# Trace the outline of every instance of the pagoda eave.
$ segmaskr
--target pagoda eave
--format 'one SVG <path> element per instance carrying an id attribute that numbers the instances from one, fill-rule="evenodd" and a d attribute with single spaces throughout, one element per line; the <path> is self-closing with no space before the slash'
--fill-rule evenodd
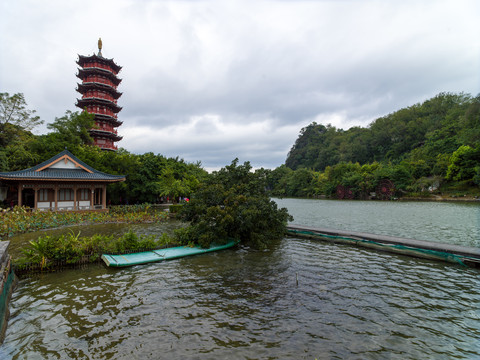
<path id="1" fill-rule="evenodd" d="M 95 116 L 95 121 L 103 121 L 107 122 L 111 124 L 115 127 L 118 127 L 122 125 L 123 123 L 123 121 L 121 121 L 116 118 L 109 115 L 103 114 L 93 113 Z"/>
<path id="2" fill-rule="evenodd" d="M 85 82 L 87 83 L 78 84 L 77 82 L 77 87 L 76 91 L 82 94 L 83 94 L 89 90 L 102 90 L 108 92 L 114 99 L 118 99 L 122 94 L 123 93 L 119 92 L 113 87 L 107 84 L 100 83 L 96 82 Z"/>
<path id="3" fill-rule="evenodd" d="M 99 75 L 104 76 L 110 80 L 116 86 L 117 86 L 121 83 L 122 79 L 116 77 L 116 75 L 111 72 L 110 71 L 98 68 L 81 68 L 83 69 L 78 69 L 78 74 L 76 74 L 77 77 L 83 81 L 87 76 L 92 75 Z"/>
<path id="4" fill-rule="evenodd" d="M 80 66 L 83 67 L 86 62 L 95 61 L 96 61 L 107 64 L 108 65 L 118 73 L 122 68 L 122 66 L 117 65 L 113 60 L 113 59 L 104 58 L 104 57 L 94 54 L 90 56 L 88 56 L 78 55 L 79 58 L 76 63 Z"/>
<path id="5" fill-rule="evenodd" d="M 77 99 L 77 101 L 76 106 L 83 109 L 85 107 L 89 105 L 100 105 L 108 107 L 112 112 L 117 113 L 123 109 L 119 106 L 113 102 L 109 100 L 94 97 L 92 98 Z"/>
<path id="6" fill-rule="evenodd" d="M 96 137 L 102 137 L 110 139 L 115 142 L 117 142 L 123 139 L 123 137 L 108 131 L 105 131 L 97 129 L 90 129 L 89 132 L 90 134 L 95 136 Z"/>

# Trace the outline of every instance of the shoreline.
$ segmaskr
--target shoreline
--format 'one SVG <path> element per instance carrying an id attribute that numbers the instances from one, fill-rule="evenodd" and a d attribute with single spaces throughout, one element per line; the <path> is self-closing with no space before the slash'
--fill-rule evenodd
<path id="1" fill-rule="evenodd" d="M 271 199 L 296 199 L 317 200 L 340 201 L 370 201 L 379 202 L 392 201 L 409 202 L 407 201 L 416 202 L 422 202 L 420 201 L 429 202 L 450 202 L 473 203 L 480 203 L 480 198 L 470 197 L 446 197 L 442 196 L 420 197 L 405 197 L 393 198 L 390 200 L 368 199 L 344 199 L 328 198 L 323 195 L 316 197 L 287 197 L 271 196 Z"/>
<path id="2" fill-rule="evenodd" d="M 431 197 L 404 197 L 395 199 L 394 201 L 416 201 L 437 202 L 469 202 L 476 203 L 476 202 L 480 203 L 480 198 L 470 197 L 471 196 L 455 197 L 446 197 L 435 195 Z"/>

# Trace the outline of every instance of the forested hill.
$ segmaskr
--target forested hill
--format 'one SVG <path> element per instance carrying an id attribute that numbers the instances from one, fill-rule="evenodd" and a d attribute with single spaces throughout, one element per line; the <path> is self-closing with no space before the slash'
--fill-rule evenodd
<path id="1" fill-rule="evenodd" d="M 354 127 L 347 130 L 337 129 L 330 125 L 325 126 L 314 122 L 301 130 L 300 135 L 291 149 L 284 165 L 293 170 L 304 168 L 316 171 L 324 171 L 327 166 L 331 166 L 343 162 L 348 162 L 364 164 L 375 162 L 388 162 L 397 163 L 403 160 L 423 160 L 431 170 L 436 163 L 451 155 L 462 145 L 480 149 L 480 95 L 473 97 L 467 94 L 441 93 L 433 98 L 421 103 L 400 110 L 375 120 L 366 128 Z"/>

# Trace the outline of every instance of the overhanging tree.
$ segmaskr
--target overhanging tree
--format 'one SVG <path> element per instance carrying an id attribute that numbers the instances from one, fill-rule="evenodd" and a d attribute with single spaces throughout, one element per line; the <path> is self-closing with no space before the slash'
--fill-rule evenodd
<path id="1" fill-rule="evenodd" d="M 18 93 L 11 96 L 7 93 L 0 93 L 0 125 L 10 124 L 13 125 L 18 126 L 25 130 L 30 131 L 35 127 L 43 123 L 39 116 L 34 116 L 36 111 L 28 109 L 23 93 Z"/>
<path id="2" fill-rule="evenodd" d="M 250 163 L 246 162 L 239 166 L 236 158 L 230 165 L 211 175 L 192 196 L 189 203 L 185 205 L 181 213 L 182 219 L 191 223 L 188 227 L 180 231 L 179 236 L 181 241 L 199 243 L 202 247 L 207 247 L 212 243 L 223 243 L 232 238 L 249 244 L 257 248 L 264 248 L 272 240 L 282 238 L 286 231 L 287 221 L 293 220 L 285 208 L 278 209 L 277 204 L 268 197 L 266 190 L 266 179 L 263 171 L 252 172 Z"/>
<path id="3" fill-rule="evenodd" d="M 66 113 L 63 117 L 55 118 L 54 122 L 46 126 L 50 129 L 53 130 L 59 139 L 68 144 L 76 146 L 81 145 L 93 145 L 93 140 L 88 131 L 93 128 L 95 124 L 94 117 L 96 116 L 85 111 L 79 112 L 66 111 Z"/>
<path id="4" fill-rule="evenodd" d="M 28 132 L 37 126 L 43 123 L 39 116 L 34 115 L 36 111 L 28 109 L 23 93 L 18 93 L 10 96 L 6 91 L 5 93 L 0 93 L 0 146 L 5 147 L 15 140 L 18 136 L 19 133 Z"/>

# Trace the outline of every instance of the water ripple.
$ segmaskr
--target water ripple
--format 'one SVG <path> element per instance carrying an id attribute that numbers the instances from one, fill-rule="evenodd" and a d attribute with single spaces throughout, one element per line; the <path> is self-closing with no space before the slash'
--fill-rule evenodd
<path id="1" fill-rule="evenodd" d="M 480 273 L 476 270 L 328 243 L 290 238 L 273 245 L 266 251 L 256 251 L 243 247 L 185 259 L 118 270 L 95 265 L 81 271 L 68 271 L 22 280 L 12 299 L 10 320 L 5 342 L 0 348 L 0 358 L 5 359 L 145 359 L 170 358 L 206 359 L 219 358 L 252 359 L 304 359 L 325 358 L 360 359 L 479 358 L 478 339 L 480 335 Z"/>

